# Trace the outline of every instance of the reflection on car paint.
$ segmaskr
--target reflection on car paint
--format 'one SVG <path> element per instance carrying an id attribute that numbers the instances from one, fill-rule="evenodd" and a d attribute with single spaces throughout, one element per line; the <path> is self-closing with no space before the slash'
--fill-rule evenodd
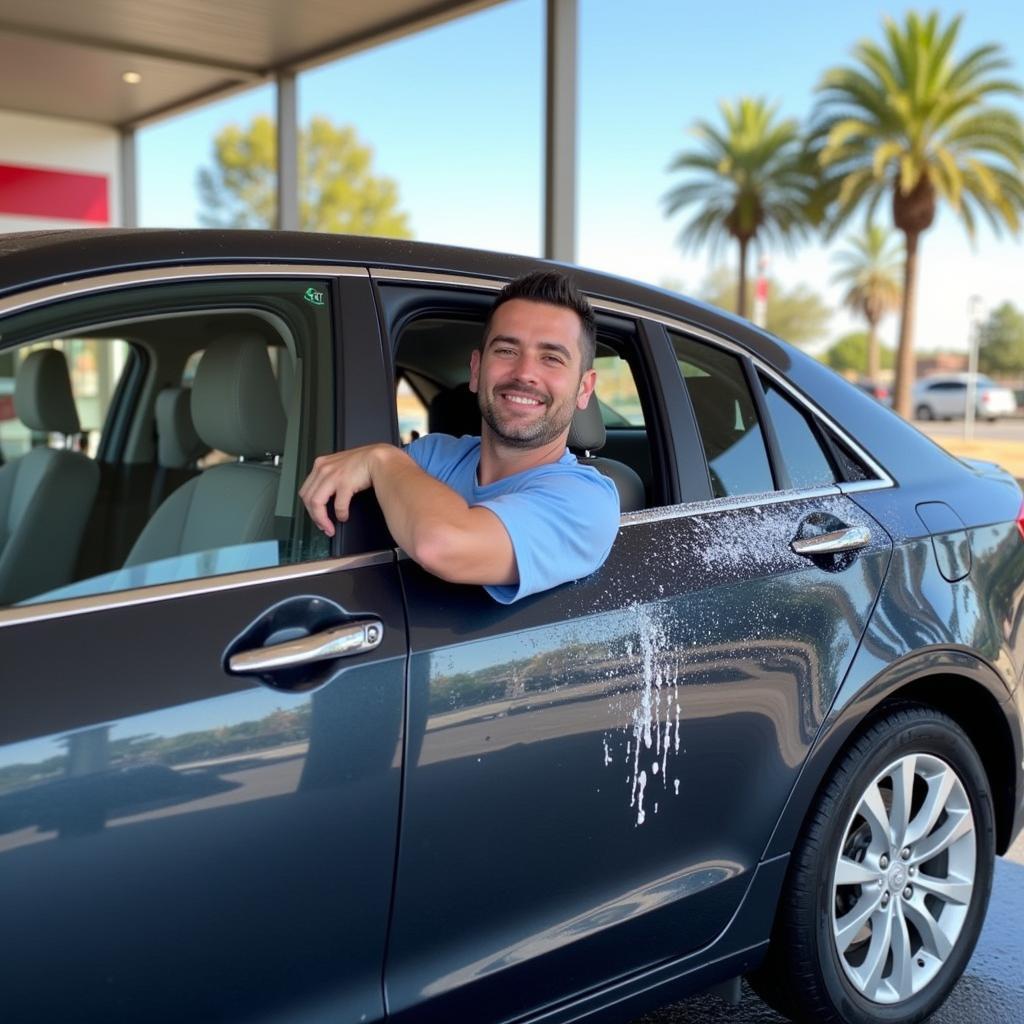
<path id="1" fill-rule="evenodd" d="M 148 731 L 159 716 L 143 715 L 15 745 L 6 750 L 6 764 L 0 768 L 0 853 L 45 840 L 83 835 L 109 827 L 283 795 L 298 790 L 311 732 L 311 706 L 308 698 L 293 698 L 269 692 L 251 691 L 192 704 L 178 717 L 183 731 L 161 735 Z"/>

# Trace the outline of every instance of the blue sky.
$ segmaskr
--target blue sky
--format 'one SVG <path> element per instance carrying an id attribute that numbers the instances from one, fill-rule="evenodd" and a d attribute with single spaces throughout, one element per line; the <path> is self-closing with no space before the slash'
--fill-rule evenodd
<path id="1" fill-rule="evenodd" d="M 680 222 L 665 221 L 660 200 L 673 182 L 666 169 L 674 153 L 692 144 L 687 131 L 697 117 L 716 118 L 719 99 L 761 94 L 778 103 L 783 114 L 803 118 L 813 104 L 813 88 L 826 66 L 845 61 L 859 38 L 878 38 L 885 13 L 900 17 L 906 7 L 865 3 L 829 6 L 802 2 L 696 4 L 679 0 L 580 0 L 580 80 L 578 254 L 579 263 L 656 283 L 672 281 L 688 292 L 698 291 L 712 263 L 707 253 L 682 254 L 674 242 Z M 375 169 L 394 178 L 417 238 L 539 255 L 541 245 L 544 7 L 540 0 L 509 0 L 499 6 L 308 72 L 299 78 L 301 120 L 320 114 L 354 126 L 375 152 Z M 922 348 L 961 346 L 967 334 L 967 299 L 978 292 L 989 307 L 1008 299 L 1024 305 L 1024 242 L 997 240 L 984 228 L 973 251 L 957 223 L 947 213 L 923 240 L 917 341 Z M 212 137 L 223 124 L 274 111 L 274 89 L 266 85 L 139 132 L 141 224 L 183 226 L 197 223 L 196 171 L 210 160 Z M 973 3 L 965 16 L 960 46 L 999 41 L 1014 64 L 1014 77 L 1024 82 L 1024 4 Z M 802 247 L 793 259 L 771 251 L 771 270 L 786 284 L 808 283 L 838 305 L 827 249 L 816 243 Z M 829 327 L 833 338 L 856 324 L 840 312 Z M 932 4 L 948 17 L 960 10 L 957 4 Z M 894 336 L 896 318 L 890 318 L 883 333 Z"/>

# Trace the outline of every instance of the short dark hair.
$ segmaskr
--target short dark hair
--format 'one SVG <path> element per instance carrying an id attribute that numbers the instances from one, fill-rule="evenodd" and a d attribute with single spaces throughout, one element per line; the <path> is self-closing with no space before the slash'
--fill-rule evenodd
<path id="1" fill-rule="evenodd" d="M 540 270 L 523 275 L 511 281 L 499 292 L 488 316 L 484 332 L 485 340 L 496 311 L 506 302 L 517 299 L 544 303 L 571 310 L 577 314 L 581 322 L 580 343 L 583 372 L 592 368 L 596 350 L 596 323 L 594 311 L 586 298 L 565 274 L 552 270 Z"/>

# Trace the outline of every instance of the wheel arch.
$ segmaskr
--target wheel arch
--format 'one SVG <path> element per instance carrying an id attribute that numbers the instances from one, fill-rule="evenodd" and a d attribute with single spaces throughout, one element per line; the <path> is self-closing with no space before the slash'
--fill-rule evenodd
<path id="1" fill-rule="evenodd" d="M 1022 736 L 1013 703 L 1001 678 L 989 665 L 962 651 L 929 651 L 895 664 L 843 705 L 839 699 L 823 725 L 765 849 L 763 859 L 790 853 L 836 764 L 865 728 L 891 709 L 908 704 L 925 705 L 945 713 L 962 727 L 981 758 L 991 789 L 997 829 L 996 851 L 1003 854 L 1012 841 L 1021 781 Z"/>
<path id="2" fill-rule="evenodd" d="M 964 730 L 982 761 L 989 782 L 996 822 L 996 852 L 1002 855 L 1011 843 L 1017 800 L 1017 761 L 1013 736 L 1006 713 L 987 688 L 972 685 L 971 700 L 964 701 L 963 677 L 943 674 L 923 678 L 905 686 L 879 704 L 874 714 L 909 703 L 931 707 L 946 714 Z"/>

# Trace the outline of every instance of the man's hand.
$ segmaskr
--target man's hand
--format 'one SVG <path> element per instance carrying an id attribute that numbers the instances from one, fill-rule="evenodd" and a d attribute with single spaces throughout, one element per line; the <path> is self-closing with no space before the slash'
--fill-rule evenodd
<path id="1" fill-rule="evenodd" d="M 329 537 L 336 531 L 326 512 L 332 499 L 338 521 L 347 522 L 352 495 L 372 487 L 394 541 L 430 573 L 452 582 L 498 585 L 517 582 L 518 573 L 511 539 L 499 517 L 487 507 L 470 507 L 460 495 L 422 470 L 408 454 L 389 444 L 376 444 L 319 457 L 298 493 L 315 524 Z"/>
<path id="2" fill-rule="evenodd" d="M 340 523 L 348 520 L 351 499 L 358 492 L 369 489 L 373 483 L 370 465 L 375 449 L 391 447 L 386 445 L 370 445 L 315 458 L 311 472 L 300 489 L 299 495 L 315 525 L 329 537 L 334 537 L 335 528 L 328 515 L 327 507 L 332 498 L 336 518 Z"/>

